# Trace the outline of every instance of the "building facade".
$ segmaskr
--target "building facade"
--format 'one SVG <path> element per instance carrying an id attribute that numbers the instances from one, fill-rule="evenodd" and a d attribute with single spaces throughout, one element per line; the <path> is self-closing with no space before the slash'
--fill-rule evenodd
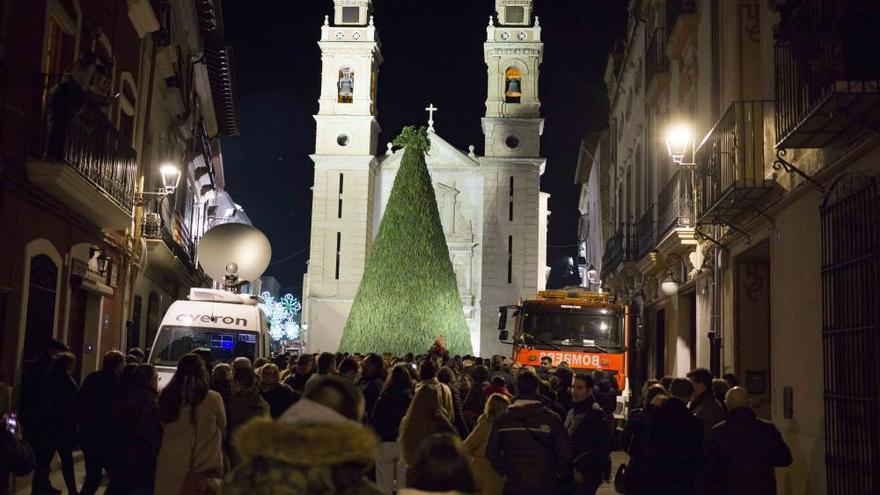
<path id="1" fill-rule="evenodd" d="M 163 308 L 190 286 L 209 283 L 197 268 L 196 244 L 205 227 L 205 212 L 214 189 L 223 188 L 217 136 L 237 133 L 228 48 L 223 41 L 219 0 L 99 0 L 93 1 L 63 0 L 3 3 L 0 98 L 3 102 L 0 137 L 0 382 L 12 388 L 20 381 L 22 370 L 52 338 L 66 343 L 77 356 L 77 372 L 81 377 L 98 368 L 102 354 L 110 350 L 150 345 L 147 328 L 158 323 Z M 162 166 L 171 165 L 181 174 L 174 191 L 163 190 Z M 189 264 L 182 271 L 173 263 Z"/>
<path id="2" fill-rule="evenodd" d="M 878 287 L 878 174 L 880 167 L 878 57 L 869 47 L 876 43 L 880 7 L 874 2 L 857 1 L 647 0 L 629 2 L 630 20 L 624 48 L 610 57 L 608 79 L 610 99 L 611 200 L 603 207 L 614 221 L 614 234 L 606 243 L 602 268 L 603 285 L 632 304 L 638 319 L 632 347 L 637 353 L 631 363 L 643 377 L 680 376 L 694 367 L 708 367 L 714 374 L 731 373 L 751 392 L 753 409 L 779 427 L 795 458 L 791 467 L 777 470 L 780 493 L 868 493 L 880 489 L 877 441 L 880 383 L 866 376 L 880 347 L 876 302 Z"/>
<path id="3" fill-rule="evenodd" d="M 475 352 L 486 354 L 505 352 L 497 338 L 497 308 L 543 289 L 547 273 L 542 261 L 546 254 L 546 227 L 548 195 L 540 191 L 539 181 L 546 162 L 540 154 L 540 139 L 543 129 L 538 92 L 539 69 L 543 52 L 540 22 L 533 14 L 531 0 L 497 0 L 498 17 L 490 19 L 484 51 L 489 72 L 486 111 L 482 123 L 485 139 L 485 157 L 461 150 L 444 140 L 434 127 L 434 107 L 429 105 L 429 130 L 432 147 L 426 159 L 434 184 L 439 210 Z M 363 272 L 371 242 L 377 233 L 402 155 L 390 147 L 377 157 L 379 127 L 377 119 L 376 84 L 382 56 L 371 14 L 371 1 L 336 1 L 332 26 L 328 16 L 322 30 L 321 46 L 323 58 L 322 90 L 317 121 L 311 250 L 305 282 L 303 322 L 308 346 L 312 351 L 336 351 Z"/>

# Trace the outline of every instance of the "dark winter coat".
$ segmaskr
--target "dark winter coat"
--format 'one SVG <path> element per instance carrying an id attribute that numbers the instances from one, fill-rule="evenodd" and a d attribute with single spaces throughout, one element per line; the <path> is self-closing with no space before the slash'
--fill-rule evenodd
<path id="1" fill-rule="evenodd" d="M 268 390 L 260 390 L 260 394 L 264 400 L 268 403 L 270 412 L 271 419 L 276 419 L 282 415 L 287 409 L 300 399 L 300 393 L 295 391 L 287 385 L 280 383 Z"/>
<path id="2" fill-rule="evenodd" d="M 503 369 L 495 369 L 490 371 L 490 376 L 489 380 L 490 384 L 494 377 L 499 376 L 504 379 L 506 388 L 514 394 L 516 390 L 516 384 L 514 379 L 511 374 Z"/>
<path id="3" fill-rule="evenodd" d="M 134 489 L 152 490 L 154 486 L 157 460 L 162 439 L 162 425 L 158 408 L 158 393 L 148 388 L 133 384 L 123 392 L 110 414 L 112 435 L 115 440 L 112 445 L 109 469 L 111 476 L 110 488 L 124 493 Z"/>
<path id="4" fill-rule="evenodd" d="M 78 386 L 72 377 L 64 372 L 53 370 L 49 375 L 46 388 L 47 394 L 46 401 L 48 408 L 46 415 L 47 421 L 44 431 L 54 439 L 54 446 L 62 448 L 73 448 L 76 443 L 76 418 L 74 410 L 75 398 L 78 390 Z"/>
<path id="5" fill-rule="evenodd" d="M 364 397 L 366 409 L 366 418 L 368 423 L 372 424 L 373 419 L 372 414 L 383 387 L 384 381 L 379 373 L 368 376 L 364 376 L 358 381 L 357 385 Z"/>
<path id="6" fill-rule="evenodd" d="M 646 478 L 649 489 L 648 493 L 656 495 L 689 495 L 695 493 L 695 478 L 702 468 L 702 423 L 688 409 L 682 399 L 670 398 L 655 409 L 649 428 L 647 442 L 648 448 Z"/>
<path id="7" fill-rule="evenodd" d="M 121 389 L 119 376 L 112 371 L 102 370 L 88 374 L 75 398 L 77 420 L 80 427 L 80 434 L 81 444 L 91 449 L 96 449 L 109 452 L 110 446 L 114 441 L 111 433 L 109 416 L 115 401 L 120 397 Z"/>
<path id="8" fill-rule="evenodd" d="M 648 405 L 648 409 L 634 409 L 630 413 L 622 434 L 622 441 L 623 447 L 629 457 L 627 464 L 627 495 L 639 495 L 647 493 L 647 461 L 649 443 L 648 439 L 651 419 L 655 406 Z"/>
<path id="9" fill-rule="evenodd" d="M 610 464 L 610 453 L 612 449 L 612 436 L 613 424 L 593 397 L 589 397 L 583 401 L 574 403 L 565 420 L 565 427 L 572 441 L 572 465 L 577 472 L 601 476 L 606 470 Z"/>
<path id="10" fill-rule="evenodd" d="M 305 385 L 314 374 L 315 373 L 311 373 L 304 375 L 302 375 L 295 371 L 284 380 L 284 384 L 288 385 L 290 388 L 297 392 L 301 393 L 305 390 Z"/>
<path id="11" fill-rule="evenodd" d="M 466 422 L 464 415 L 463 402 L 460 391 L 457 385 L 453 384 L 447 384 L 452 394 L 453 406 L 455 413 L 455 418 L 453 424 L 461 438 L 464 439 L 469 435 L 470 429 Z"/>
<path id="12" fill-rule="evenodd" d="M 236 431 L 247 422 L 256 417 L 269 417 L 269 404 L 263 399 L 255 388 L 250 388 L 237 392 L 233 392 L 225 402 L 225 407 L 227 426 L 227 433 L 224 437 L 224 446 L 227 453 L 233 466 L 237 465 L 240 460 L 239 456 L 232 444 L 231 440 Z"/>
<path id="13" fill-rule="evenodd" d="M 710 433 L 713 427 L 725 419 L 726 413 L 722 406 L 715 397 L 711 390 L 707 390 L 690 403 L 689 410 L 703 423 L 703 440 L 704 444 L 708 442 Z"/>
<path id="14" fill-rule="evenodd" d="M 381 442 L 396 442 L 399 435 L 399 430 L 401 421 L 405 415 L 413 397 L 411 388 L 404 389 L 391 389 L 383 391 L 379 397 L 372 412 L 373 421 L 372 426 L 380 438 Z"/>
<path id="15" fill-rule="evenodd" d="M 610 382 L 606 380 L 597 384 L 594 388 L 594 396 L 596 401 L 608 417 L 613 417 L 616 408 L 617 394 L 616 390 L 611 386 Z"/>
<path id="16" fill-rule="evenodd" d="M 4 428 L 0 428 L 0 495 L 8 495 L 9 475 L 23 476 L 33 471 L 35 464 L 34 452 L 28 444 L 19 440 Z"/>
<path id="17" fill-rule="evenodd" d="M 232 384 L 231 380 L 221 379 L 216 379 L 211 382 L 210 388 L 215 391 L 219 393 L 225 401 L 232 392 Z"/>
<path id="18" fill-rule="evenodd" d="M 51 356 L 47 352 L 43 352 L 27 367 L 23 373 L 21 381 L 20 409 L 18 414 L 25 440 L 35 447 L 53 441 L 51 432 L 46 431 L 45 427 L 50 420 L 48 416 L 50 410 L 47 391 L 48 381 L 52 370 L 51 366 L 52 362 Z"/>
<path id="19" fill-rule="evenodd" d="M 482 415 L 487 397 L 484 393 L 485 388 L 491 385 L 487 382 L 480 384 L 474 383 L 471 388 L 466 397 L 463 404 L 463 408 L 466 422 L 470 428 L 475 427 L 479 417 Z"/>
<path id="20" fill-rule="evenodd" d="M 772 422 L 757 418 L 753 410 L 747 407 L 741 407 L 730 411 L 727 418 L 712 429 L 707 449 L 707 479 L 706 494 L 711 495 L 731 495 L 745 493 L 752 495 L 776 495 L 776 489 L 774 468 L 788 466 L 792 461 L 791 453 L 780 433 Z"/>
<path id="21" fill-rule="evenodd" d="M 570 442 L 564 426 L 558 415 L 547 409 L 537 397 L 520 397 L 515 400 L 506 411 L 495 420 L 486 449 L 486 456 L 498 473 L 505 477 L 504 494 L 511 495 L 541 493 L 554 493 L 556 485 L 557 473 L 563 473 L 570 469 L 571 453 Z"/>
<path id="22" fill-rule="evenodd" d="M 242 427 L 235 435 L 234 444 L 243 462 L 227 476 L 223 485 L 223 495 L 381 495 L 380 491 L 364 477 L 364 470 L 372 464 L 377 454 L 377 438 L 370 430 L 357 423 L 347 420 L 331 409 L 302 399 L 276 421 L 257 419 Z"/>

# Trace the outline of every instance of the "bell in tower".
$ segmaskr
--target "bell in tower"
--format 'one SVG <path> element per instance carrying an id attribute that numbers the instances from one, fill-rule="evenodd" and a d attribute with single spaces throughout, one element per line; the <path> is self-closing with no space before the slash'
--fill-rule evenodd
<path id="1" fill-rule="evenodd" d="M 506 70 L 505 89 L 505 102 L 510 103 L 520 103 L 522 95 L 521 82 L 521 73 L 519 69 L 514 67 L 512 67 Z"/>

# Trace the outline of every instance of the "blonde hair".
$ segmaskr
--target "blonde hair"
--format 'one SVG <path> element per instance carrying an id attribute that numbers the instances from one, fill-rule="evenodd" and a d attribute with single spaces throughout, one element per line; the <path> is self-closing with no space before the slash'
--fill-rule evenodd
<path id="1" fill-rule="evenodd" d="M 506 396 L 502 394 L 494 393 L 486 400 L 483 413 L 479 419 L 482 420 L 486 420 L 493 422 L 499 416 L 506 411 L 510 403 L 510 399 Z"/>
<path id="2" fill-rule="evenodd" d="M 418 387 L 409 406 L 407 411 L 400 424 L 398 441 L 401 446 L 402 456 L 407 463 L 412 462 L 421 442 L 435 432 L 435 415 L 445 416 L 441 411 L 440 402 L 437 389 L 431 385 Z"/>

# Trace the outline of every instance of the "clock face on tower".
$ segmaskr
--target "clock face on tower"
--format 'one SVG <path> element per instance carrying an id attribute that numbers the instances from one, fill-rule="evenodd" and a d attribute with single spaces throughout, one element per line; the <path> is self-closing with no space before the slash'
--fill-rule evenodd
<path id="1" fill-rule="evenodd" d="M 527 39 L 527 34 L 524 32 L 519 32 L 517 35 L 518 40 L 523 41 Z"/>

